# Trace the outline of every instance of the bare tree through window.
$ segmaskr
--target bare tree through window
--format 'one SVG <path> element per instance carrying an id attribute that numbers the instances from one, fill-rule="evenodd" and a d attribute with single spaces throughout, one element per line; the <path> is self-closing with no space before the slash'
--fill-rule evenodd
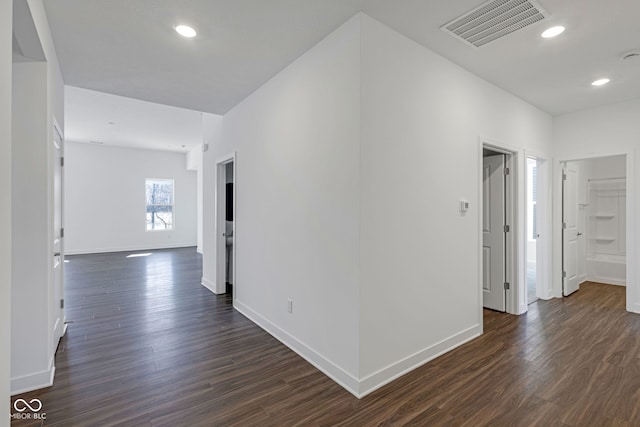
<path id="1" fill-rule="evenodd" d="M 174 187 L 174 181 L 171 179 L 146 179 L 146 227 L 147 231 L 164 230 L 173 230 Z"/>

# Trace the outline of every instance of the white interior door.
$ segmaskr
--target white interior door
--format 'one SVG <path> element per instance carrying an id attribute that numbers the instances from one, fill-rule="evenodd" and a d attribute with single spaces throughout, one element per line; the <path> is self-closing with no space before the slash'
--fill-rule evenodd
<path id="1" fill-rule="evenodd" d="M 566 297 L 579 289 L 578 264 L 578 222 L 577 189 L 577 170 L 569 165 L 565 165 L 563 172 L 563 185 L 562 189 L 563 197 L 562 211 L 563 215 L 563 293 Z"/>
<path id="2" fill-rule="evenodd" d="M 505 258 L 506 252 L 505 229 L 505 177 L 504 173 L 505 167 L 505 156 L 501 154 L 483 158 L 483 307 L 506 312 L 505 299 Z"/>
<path id="3" fill-rule="evenodd" d="M 63 141 L 59 132 L 54 127 L 54 172 L 53 199 L 54 211 L 53 218 L 54 222 L 53 239 L 53 302 L 54 306 L 52 312 L 53 315 L 52 322 L 54 330 L 53 342 L 54 350 L 64 331 L 63 288 L 63 278 L 64 256 L 62 211 L 63 207 Z"/>

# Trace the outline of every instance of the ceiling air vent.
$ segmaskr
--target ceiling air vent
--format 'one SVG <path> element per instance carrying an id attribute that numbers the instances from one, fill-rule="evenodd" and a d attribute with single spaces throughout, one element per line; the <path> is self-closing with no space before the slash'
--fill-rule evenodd
<path id="1" fill-rule="evenodd" d="M 442 30 L 463 41 L 476 47 L 480 47 L 539 21 L 543 20 L 548 14 L 532 0 L 492 0 L 442 26 Z"/>

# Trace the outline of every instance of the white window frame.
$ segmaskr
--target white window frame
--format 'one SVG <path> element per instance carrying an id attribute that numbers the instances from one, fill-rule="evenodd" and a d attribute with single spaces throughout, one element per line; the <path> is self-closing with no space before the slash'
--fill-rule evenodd
<path id="1" fill-rule="evenodd" d="M 176 226 L 176 221 L 175 206 L 176 202 L 175 197 L 175 179 L 171 178 L 145 178 L 145 196 L 145 206 L 144 225 L 146 232 L 171 232 L 175 230 Z M 147 185 L 149 181 L 166 181 L 171 182 L 172 188 L 172 204 L 154 204 L 152 205 L 148 204 L 146 199 L 147 193 L 146 194 Z M 147 211 L 149 206 L 171 207 L 172 219 L 171 228 L 161 229 L 148 229 L 147 224 Z"/>

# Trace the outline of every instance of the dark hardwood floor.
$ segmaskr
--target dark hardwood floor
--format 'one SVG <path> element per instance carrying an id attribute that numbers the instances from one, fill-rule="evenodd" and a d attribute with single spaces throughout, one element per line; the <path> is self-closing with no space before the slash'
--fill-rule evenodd
<path id="1" fill-rule="evenodd" d="M 126 258 L 127 253 L 72 256 L 67 267 L 66 301 L 69 330 L 59 345 L 56 361 L 55 386 L 13 398 L 41 399 L 47 420 L 38 422 L 14 421 L 12 425 L 89 426 L 125 425 L 130 426 L 373 426 L 377 425 L 456 426 L 640 426 L 640 316 L 625 312 L 625 288 L 591 283 L 582 284 L 580 291 L 568 298 L 532 303 L 527 314 L 519 317 L 488 311 L 484 313 L 485 335 L 425 365 L 359 401 L 232 308 L 229 296 L 215 296 L 200 285 L 201 261 L 194 248 L 154 251 L 150 257 Z"/>

